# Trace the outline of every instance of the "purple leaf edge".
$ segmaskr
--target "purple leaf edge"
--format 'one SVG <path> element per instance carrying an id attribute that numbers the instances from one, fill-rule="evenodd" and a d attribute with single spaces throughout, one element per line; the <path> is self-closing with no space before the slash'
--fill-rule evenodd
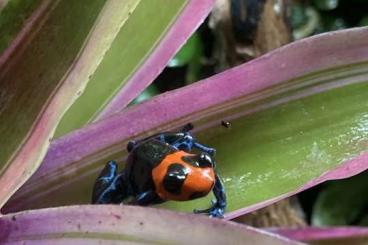
<path id="1" fill-rule="evenodd" d="M 289 192 L 277 197 L 268 200 L 263 202 L 230 212 L 225 215 L 225 219 L 230 220 L 239 216 L 249 213 L 267 206 L 276 202 L 294 195 L 329 180 L 335 180 L 347 178 L 354 176 L 367 170 L 368 168 L 368 152 L 366 152 L 345 162 L 336 168 L 332 170 L 328 171 L 324 173 L 320 176 L 308 182 L 300 188 L 294 191 Z"/>
<path id="2" fill-rule="evenodd" d="M 295 228 L 272 228 L 267 230 L 276 233 L 294 240 L 304 241 L 328 240 L 333 239 L 356 238 L 364 237 L 368 240 L 368 227 L 345 226 L 347 227 L 317 227 Z"/>
<path id="3" fill-rule="evenodd" d="M 99 114 L 95 120 L 96 121 L 106 118 L 117 112 L 122 110 L 148 86 L 152 83 L 155 78 L 161 73 L 169 61 L 184 44 L 209 14 L 214 4 L 214 0 L 203 0 L 199 1 L 191 0 L 189 2 L 173 25 L 170 28 L 165 36 L 154 50 L 145 61 L 114 97 Z"/>

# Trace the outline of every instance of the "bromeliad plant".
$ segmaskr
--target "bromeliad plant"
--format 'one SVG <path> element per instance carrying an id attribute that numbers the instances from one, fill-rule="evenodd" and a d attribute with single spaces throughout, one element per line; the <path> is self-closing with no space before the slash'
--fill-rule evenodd
<path id="1" fill-rule="evenodd" d="M 182 243 L 191 241 L 222 244 L 238 242 L 284 244 L 297 242 L 263 231 L 191 214 L 181 214 L 154 208 L 118 206 L 89 205 L 93 182 L 106 161 L 116 158 L 123 165 L 126 156 L 125 145 L 131 139 L 144 137 L 159 132 L 178 128 L 191 121 L 195 127 L 194 134 L 203 142 L 217 149 L 217 168 L 223 177 L 228 197 L 228 219 L 253 211 L 327 180 L 345 178 L 365 171 L 368 166 L 368 101 L 368 28 L 361 28 L 329 33 L 296 42 L 274 51 L 260 58 L 189 86 L 157 96 L 146 102 L 130 107 L 126 107 L 162 70 L 168 61 L 210 11 L 213 0 L 141 1 L 137 0 L 41 1 L 33 0 L 28 6 L 16 1 L 0 1 L 0 24 L 2 53 L 0 57 L 0 130 L 2 137 L 0 144 L 0 203 L 3 214 L 0 218 L 0 242 L 7 244 L 31 241 L 42 243 L 92 244 L 104 241 L 115 243 L 123 242 Z M 191 202 L 171 202 L 162 207 L 178 210 L 188 210 L 210 204 L 209 198 Z M 309 232 L 303 237 L 289 231 L 276 231 L 280 234 L 307 241 Z M 350 232 L 367 239 L 368 230 Z M 221 127 L 221 120 L 231 121 L 231 128 Z"/>

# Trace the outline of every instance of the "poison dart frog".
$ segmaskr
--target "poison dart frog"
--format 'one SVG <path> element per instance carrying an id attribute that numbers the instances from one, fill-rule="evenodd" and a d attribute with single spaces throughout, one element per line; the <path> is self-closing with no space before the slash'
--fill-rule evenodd
<path id="1" fill-rule="evenodd" d="M 215 159 L 214 161 L 215 149 L 206 146 L 196 141 L 190 132 L 193 128 L 192 124 L 187 124 L 180 132 L 166 132 L 154 135 L 138 141 L 130 141 L 127 146 L 128 156 L 126 167 L 119 173 L 116 161 L 109 161 L 104 168 L 98 177 L 95 183 L 92 196 L 92 203 L 99 204 L 121 203 L 131 197 L 134 199 L 129 203 L 143 206 L 161 203 L 168 200 L 186 201 L 206 196 L 212 190 L 216 199 L 212 204 L 210 208 L 203 210 L 194 210 L 195 213 L 206 213 L 212 217 L 223 217 L 226 205 L 226 196 L 224 188 L 220 178 L 216 172 Z"/>

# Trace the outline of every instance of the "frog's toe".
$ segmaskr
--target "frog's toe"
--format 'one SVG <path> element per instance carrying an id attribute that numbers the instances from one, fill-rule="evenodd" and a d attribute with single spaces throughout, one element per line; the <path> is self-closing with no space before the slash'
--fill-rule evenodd
<path id="1" fill-rule="evenodd" d="M 224 209 L 219 207 L 214 207 L 216 208 L 212 208 L 209 213 L 208 213 L 210 217 L 219 218 L 223 218 L 224 216 Z"/>
<path id="2" fill-rule="evenodd" d="M 224 207 L 220 205 L 216 202 L 212 202 L 212 206 L 210 208 L 201 210 L 198 210 L 196 209 L 192 211 L 197 214 L 202 213 L 207 214 L 210 216 L 208 217 L 223 218 L 224 216 L 225 207 Z"/>

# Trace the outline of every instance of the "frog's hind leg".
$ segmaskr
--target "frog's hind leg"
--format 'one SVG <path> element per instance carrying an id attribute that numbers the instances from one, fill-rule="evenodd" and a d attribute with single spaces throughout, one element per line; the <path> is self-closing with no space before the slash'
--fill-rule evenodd
<path id="1" fill-rule="evenodd" d="M 94 187 L 92 197 L 92 204 L 101 204 L 120 203 L 127 197 L 128 193 L 127 189 L 125 185 L 125 177 L 124 179 L 125 172 L 123 171 L 119 175 L 117 172 L 117 163 L 114 161 L 109 161 L 101 172 L 96 181 Z"/>
<path id="2" fill-rule="evenodd" d="M 181 131 L 184 135 L 179 138 L 173 145 L 177 147 L 178 149 L 187 151 L 191 151 L 193 149 L 191 148 L 196 148 L 201 151 L 205 152 L 210 155 L 213 156 L 215 155 L 216 151 L 215 149 L 204 145 L 196 141 L 196 140 L 192 135 L 190 132 L 194 128 L 193 124 L 189 123 L 183 127 Z"/>

